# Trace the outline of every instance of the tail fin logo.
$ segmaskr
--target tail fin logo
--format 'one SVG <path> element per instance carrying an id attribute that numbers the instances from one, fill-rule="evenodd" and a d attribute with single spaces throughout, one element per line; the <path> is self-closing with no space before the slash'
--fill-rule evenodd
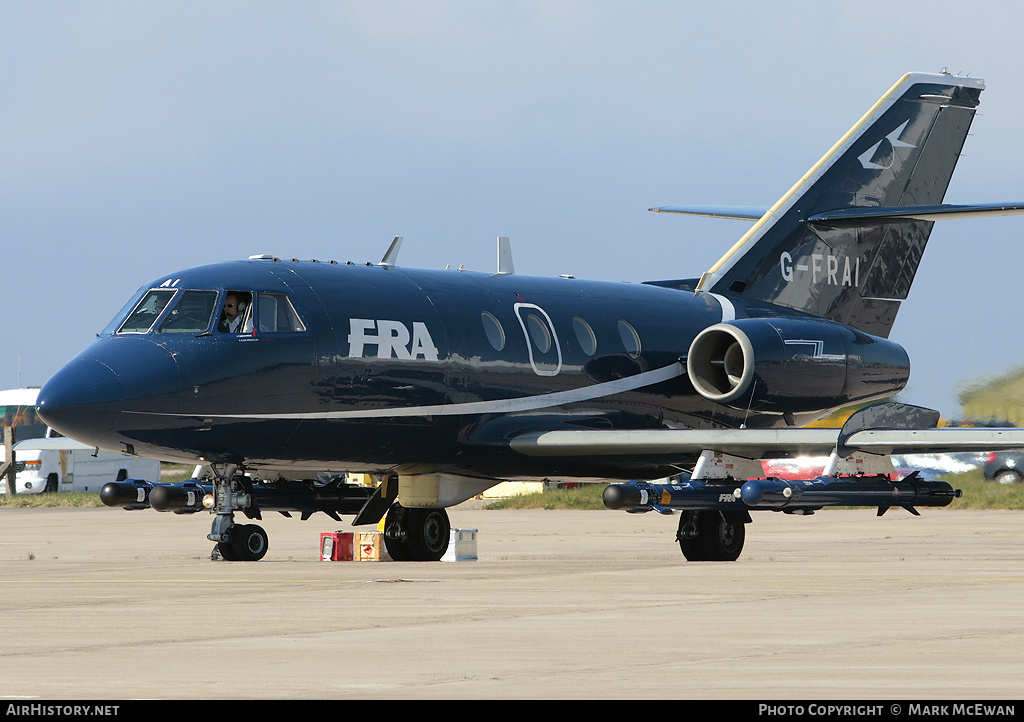
<path id="1" fill-rule="evenodd" d="M 895 158 L 895 149 L 900 148 L 915 148 L 916 146 L 899 140 L 909 123 L 908 119 L 901 125 L 858 157 L 863 167 L 868 170 L 885 170 L 891 168 Z"/>

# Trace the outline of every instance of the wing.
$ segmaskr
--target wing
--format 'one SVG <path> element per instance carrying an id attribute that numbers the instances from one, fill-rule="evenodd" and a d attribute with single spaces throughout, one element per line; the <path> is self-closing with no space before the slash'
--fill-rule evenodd
<path id="1" fill-rule="evenodd" d="M 512 448 L 522 454 L 534 457 L 671 454 L 690 455 L 708 449 L 732 455 L 755 459 L 767 459 L 829 454 L 836 449 L 840 434 L 840 429 L 801 428 L 764 430 L 565 430 L 527 433 L 516 437 L 509 443 Z M 850 451 L 880 454 L 954 453 L 1024 448 L 1024 428 L 938 428 L 934 429 L 868 429 L 855 432 L 844 440 Z"/>
<path id="2" fill-rule="evenodd" d="M 884 403 L 862 409 L 851 415 L 841 429 L 806 428 L 690 430 L 554 430 L 525 433 L 512 438 L 510 445 L 516 452 L 533 457 L 552 457 L 678 455 L 680 459 L 698 456 L 710 463 L 712 459 L 732 459 L 729 476 L 760 476 L 758 460 L 810 456 L 830 456 L 829 473 L 884 473 L 893 471 L 888 456 L 895 454 L 951 453 L 1006 450 L 1024 448 L 1024 428 L 935 428 L 939 412 L 898 403 Z M 703 475 L 714 475 L 713 469 L 697 466 Z M 850 461 L 857 455 L 875 457 L 865 462 L 863 458 Z M 725 466 L 720 463 L 716 470 L 724 473 Z"/>
<path id="3" fill-rule="evenodd" d="M 511 440 L 510 446 L 519 453 L 534 457 L 569 456 L 620 456 L 658 454 L 688 456 L 699 454 L 706 449 L 748 458 L 780 458 L 805 455 L 826 455 L 836 448 L 838 429 L 706 430 L 667 430 L 562 430 L 535 432 L 520 435 Z"/>

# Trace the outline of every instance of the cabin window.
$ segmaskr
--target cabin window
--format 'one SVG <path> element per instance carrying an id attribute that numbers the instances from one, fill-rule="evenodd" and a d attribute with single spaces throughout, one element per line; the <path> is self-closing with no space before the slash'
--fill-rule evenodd
<path id="1" fill-rule="evenodd" d="M 532 313 L 527 315 L 526 321 L 530 336 L 539 352 L 543 354 L 548 352 L 551 348 L 552 342 L 550 333 L 546 325 L 538 315 Z"/>
<path id="2" fill-rule="evenodd" d="M 597 343 L 595 334 L 589 324 L 583 319 L 577 316 L 573 318 L 572 323 L 578 343 L 585 354 L 592 357 L 596 352 Z"/>
<path id="3" fill-rule="evenodd" d="M 153 325 L 176 292 L 172 289 L 151 289 L 142 299 L 119 329 L 118 333 L 146 333 Z"/>
<path id="4" fill-rule="evenodd" d="M 288 332 L 301 332 L 307 330 L 285 294 L 258 293 L 258 301 L 257 318 L 259 331 L 271 333 Z"/>
<path id="5" fill-rule="evenodd" d="M 217 291 L 186 290 L 182 292 L 177 301 L 158 329 L 162 333 L 190 333 L 195 334 L 202 333 L 208 330 L 217 300 Z"/>
<path id="6" fill-rule="evenodd" d="M 516 303 L 514 309 L 525 337 L 530 364 L 536 374 L 543 376 L 556 376 L 562 367 L 562 354 L 556 331 L 547 313 L 537 305 L 526 303 Z"/>
<path id="7" fill-rule="evenodd" d="M 618 320 L 618 329 L 620 338 L 626 351 L 632 358 L 636 358 L 640 355 L 641 347 L 640 339 L 638 334 L 631 324 L 624 320 Z"/>
<path id="8" fill-rule="evenodd" d="M 501 325 L 497 318 L 489 312 L 485 311 L 481 313 L 481 321 L 487 338 L 489 342 L 496 351 L 501 351 L 504 347 L 506 340 L 505 334 Z"/>

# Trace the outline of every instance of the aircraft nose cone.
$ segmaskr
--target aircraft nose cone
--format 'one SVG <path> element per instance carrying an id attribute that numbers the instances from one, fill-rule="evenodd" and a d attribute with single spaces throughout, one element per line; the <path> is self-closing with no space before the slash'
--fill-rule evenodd
<path id="1" fill-rule="evenodd" d="M 124 389 L 116 374 L 110 367 L 92 358 L 78 358 L 72 360 L 44 384 L 37 397 L 37 413 L 48 425 L 64 435 L 87 444 L 100 446 L 100 441 L 112 430 L 112 414 L 118 412 L 124 401 Z"/>
<path id="2" fill-rule="evenodd" d="M 183 389 L 173 351 L 147 337 L 109 337 L 99 339 L 56 373 L 41 389 L 37 398 L 37 413 L 44 422 L 66 436 L 98 448 L 133 453 L 144 448 L 164 419 L 158 412 L 155 417 L 147 412 L 179 409 Z"/>

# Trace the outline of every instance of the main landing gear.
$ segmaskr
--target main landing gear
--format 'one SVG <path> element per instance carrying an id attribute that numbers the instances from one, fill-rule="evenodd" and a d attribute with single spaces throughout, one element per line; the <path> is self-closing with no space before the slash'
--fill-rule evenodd
<path id="1" fill-rule="evenodd" d="M 384 531 L 384 542 L 389 555 L 396 561 L 439 561 L 448 548 L 451 527 L 447 513 L 443 508 L 405 508 L 396 502 L 387 513 Z"/>
<path id="2" fill-rule="evenodd" d="M 689 510 L 681 512 L 676 538 L 684 557 L 689 561 L 735 561 L 741 553 L 745 538 L 745 527 L 741 520 L 730 520 L 726 513 L 717 510 L 695 511 Z"/>

